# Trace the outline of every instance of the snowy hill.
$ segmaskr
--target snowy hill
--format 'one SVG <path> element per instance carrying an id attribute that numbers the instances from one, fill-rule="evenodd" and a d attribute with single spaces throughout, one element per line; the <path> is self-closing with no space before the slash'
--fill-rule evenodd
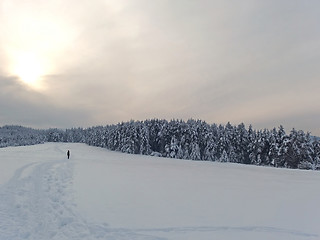
<path id="1" fill-rule="evenodd" d="M 48 143 L 34 146 L 4 148 L 0 149 L 0 239 L 59 240 L 69 239 L 88 240 L 92 239 L 131 240 L 136 239 L 147 240 L 193 240 L 222 239 L 226 240 L 245 239 L 269 239 L 320 239 L 319 223 L 320 219 L 320 193 L 319 189 L 320 173 L 315 171 L 291 170 L 233 164 L 156 158 L 138 155 L 129 155 L 110 151 L 81 144 Z M 66 159 L 67 148 L 71 150 L 71 160 Z"/>

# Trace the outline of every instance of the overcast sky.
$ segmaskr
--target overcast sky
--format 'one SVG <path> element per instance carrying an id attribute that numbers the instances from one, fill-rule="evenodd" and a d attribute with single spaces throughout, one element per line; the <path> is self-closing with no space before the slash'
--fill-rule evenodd
<path id="1" fill-rule="evenodd" d="M 229 121 L 233 124 L 244 123 L 258 129 L 278 127 L 281 123 L 288 130 L 294 127 L 320 136 L 320 1 L 314 0 L 170 0 L 0 0 L 0 125 L 15 124 L 40 128 L 54 127 L 58 128 L 101 125 L 130 120 L 141 120 L 153 118 L 176 119 L 202 119 L 209 123 L 225 124 Z"/>

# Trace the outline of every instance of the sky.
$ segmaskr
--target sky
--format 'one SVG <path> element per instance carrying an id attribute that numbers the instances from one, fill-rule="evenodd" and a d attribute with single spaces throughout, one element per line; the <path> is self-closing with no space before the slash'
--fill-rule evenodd
<path id="1" fill-rule="evenodd" d="M 38 128 L 56 127 L 60 128 L 85 127 L 118 123 L 122 121 L 158 118 L 163 119 L 200 119 L 209 123 L 224 124 L 228 122 L 235 125 L 242 123 L 251 124 L 257 129 L 272 128 L 282 125 L 289 131 L 293 128 L 308 131 L 320 137 L 320 0 L 242 0 L 129 0 L 0 0 L 0 125 L 15 124 Z"/>

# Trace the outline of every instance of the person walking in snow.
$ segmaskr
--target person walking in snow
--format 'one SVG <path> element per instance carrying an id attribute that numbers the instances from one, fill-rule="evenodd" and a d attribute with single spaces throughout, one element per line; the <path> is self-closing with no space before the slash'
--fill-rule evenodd
<path id="1" fill-rule="evenodd" d="M 68 149 L 67 154 L 68 160 L 70 157 L 70 151 Z"/>

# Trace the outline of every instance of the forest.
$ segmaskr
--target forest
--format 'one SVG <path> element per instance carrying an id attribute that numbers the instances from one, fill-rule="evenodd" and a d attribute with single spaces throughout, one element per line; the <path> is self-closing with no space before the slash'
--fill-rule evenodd
<path id="1" fill-rule="evenodd" d="M 40 130 L 18 126 L 4 126 L 0 128 L 0 147 L 40 144 L 46 142 L 64 142 L 85 143 L 90 145 L 131 154 L 138 154 L 190 160 L 226 162 L 287 168 L 320 170 L 320 140 L 303 131 L 293 129 L 287 134 L 283 126 L 277 128 L 260 130 L 253 129 L 251 124 L 247 129 L 243 123 L 236 125 L 229 123 L 225 125 L 209 124 L 204 121 L 191 119 L 187 121 L 177 120 L 170 120 L 153 119 L 143 121 L 131 121 L 110 125 L 85 128 L 72 128 L 63 130 L 55 128 Z"/>

